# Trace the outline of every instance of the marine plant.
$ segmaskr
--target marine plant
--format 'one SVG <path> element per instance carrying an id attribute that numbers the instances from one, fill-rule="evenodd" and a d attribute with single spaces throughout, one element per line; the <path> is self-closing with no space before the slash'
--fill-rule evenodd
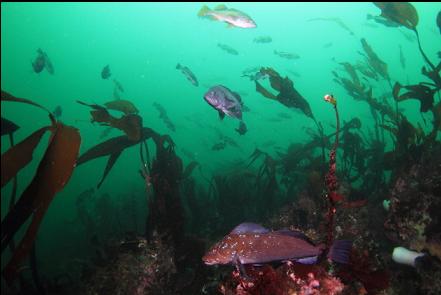
<path id="1" fill-rule="evenodd" d="M 31 221 L 26 230 L 24 236 L 16 247 L 12 246 L 12 256 L 2 271 L 3 276 L 8 284 L 12 284 L 19 274 L 23 261 L 30 253 L 35 241 L 41 222 L 53 199 L 58 192 L 62 190 L 69 180 L 75 167 L 81 141 L 80 135 L 77 129 L 57 121 L 50 111 L 42 106 L 27 99 L 16 97 L 2 90 L 1 95 L 1 102 L 8 101 L 24 103 L 36 106 L 48 112 L 51 124 L 41 128 L 1 155 L 1 184 L 3 188 L 11 179 L 16 177 L 18 173 L 32 161 L 33 153 L 45 132 L 49 130 L 51 134 L 48 145 L 31 182 L 22 194 L 16 203 L 14 203 L 14 195 L 12 196 L 9 211 L 1 223 L 1 245 L 2 253 L 13 240 L 14 236 L 27 220 L 31 217 Z"/>

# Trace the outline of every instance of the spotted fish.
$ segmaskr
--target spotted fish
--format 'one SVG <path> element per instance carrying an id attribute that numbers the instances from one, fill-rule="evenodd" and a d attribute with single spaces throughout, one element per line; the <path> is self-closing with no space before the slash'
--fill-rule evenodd
<path id="1" fill-rule="evenodd" d="M 294 261 L 305 264 L 312 264 L 317 262 L 319 256 L 326 250 L 325 246 L 321 245 L 316 246 L 312 242 L 306 235 L 299 231 L 285 230 L 271 231 L 255 223 L 243 223 L 234 228 L 229 234 L 216 244 L 206 253 L 202 259 L 206 265 L 227 264 L 241 265 L 246 264 L 257 264 L 286 261 Z M 343 263 L 348 263 L 348 256 L 353 242 L 344 240 L 336 240 L 329 250 L 328 257 L 336 262 Z"/>

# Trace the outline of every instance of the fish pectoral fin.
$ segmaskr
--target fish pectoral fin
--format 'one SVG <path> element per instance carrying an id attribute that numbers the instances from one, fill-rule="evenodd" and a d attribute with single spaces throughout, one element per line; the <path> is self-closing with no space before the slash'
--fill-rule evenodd
<path id="1" fill-rule="evenodd" d="M 237 254 L 236 254 L 233 259 L 232 261 L 234 265 L 235 265 L 237 270 L 243 278 L 248 279 L 248 280 L 251 279 L 247 274 L 244 266 L 240 261 L 240 260 Z"/>
<path id="2" fill-rule="evenodd" d="M 218 111 L 220 121 L 221 120 L 223 120 L 225 116 L 225 113 L 221 112 L 223 111 Z"/>

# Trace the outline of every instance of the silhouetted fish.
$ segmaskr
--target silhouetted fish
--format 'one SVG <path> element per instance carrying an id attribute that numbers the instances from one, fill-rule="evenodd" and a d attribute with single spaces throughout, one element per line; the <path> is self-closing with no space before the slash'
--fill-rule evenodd
<path id="1" fill-rule="evenodd" d="M 52 112 L 52 113 L 56 119 L 59 119 L 60 118 L 62 114 L 62 110 L 61 106 L 58 105 Z"/>
<path id="2" fill-rule="evenodd" d="M 184 66 L 183 66 L 178 63 L 176 67 L 176 69 L 180 70 L 186 77 L 188 81 L 190 81 L 194 86 L 198 86 L 198 81 L 196 77 L 188 67 Z"/>
<path id="3" fill-rule="evenodd" d="M 234 55 L 238 55 L 238 51 L 231 47 L 225 44 L 218 43 L 217 46 L 225 51 L 230 54 Z"/>
<path id="4" fill-rule="evenodd" d="M 108 79 L 111 75 L 110 67 L 111 66 L 107 65 L 102 69 L 101 74 L 102 79 Z"/>
<path id="5" fill-rule="evenodd" d="M 42 70 L 46 68 L 46 69 L 50 74 L 54 74 L 54 69 L 52 64 L 49 58 L 46 53 L 39 48 L 37 51 L 37 55 L 36 59 L 32 62 L 32 66 L 35 73 L 39 73 L 43 71 Z"/>

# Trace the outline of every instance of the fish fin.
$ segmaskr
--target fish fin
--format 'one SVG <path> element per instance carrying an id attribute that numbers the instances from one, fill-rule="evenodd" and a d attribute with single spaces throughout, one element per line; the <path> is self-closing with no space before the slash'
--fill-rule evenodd
<path id="1" fill-rule="evenodd" d="M 242 104 L 242 112 L 249 112 L 250 111 L 249 107 L 245 106 L 247 105 Z"/>
<path id="2" fill-rule="evenodd" d="M 222 10 L 226 10 L 228 9 L 226 5 L 222 4 L 219 5 L 216 6 L 216 8 L 215 6 L 213 10 L 218 10 L 216 11 Z"/>
<path id="3" fill-rule="evenodd" d="M 349 263 L 349 257 L 352 246 L 352 241 L 348 240 L 337 240 L 336 239 L 329 250 L 327 257 L 331 259 L 332 261 L 340 263 L 345 264 Z"/>
<path id="4" fill-rule="evenodd" d="M 181 69 L 181 65 L 179 63 L 176 65 L 176 69 Z"/>
<path id="5" fill-rule="evenodd" d="M 223 120 L 225 116 L 225 113 L 221 112 L 223 111 L 218 111 L 220 121 L 221 120 Z"/>
<path id="6" fill-rule="evenodd" d="M 238 272 L 240 273 L 241 277 L 245 278 L 249 280 L 250 278 L 247 274 L 244 266 L 241 262 L 237 254 L 236 254 L 232 260 L 233 264 L 235 265 Z"/>
<path id="7" fill-rule="evenodd" d="M 245 222 L 240 224 L 233 229 L 230 234 L 235 234 L 254 233 L 259 234 L 268 233 L 271 231 L 270 230 L 256 223 Z"/>
<path id="8" fill-rule="evenodd" d="M 206 5 L 204 5 L 200 10 L 197 15 L 200 17 L 203 17 L 207 15 L 207 14 L 210 10 L 208 6 Z"/>
<path id="9" fill-rule="evenodd" d="M 227 28 L 231 28 L 235 27 L 233 24 L 229 23 L 227 23 Z M 236 52 L 236 54 L 237 54 L 237 53 Z"/>
<path id="10" fill-rule="evenodd" d="M 318 259 L 318 257 L 316 256 L 311 256 L 313 257 L 309 257 L 297 259 L 295 261 L 302 264 L 313 264 L 317 263 Z"/>

